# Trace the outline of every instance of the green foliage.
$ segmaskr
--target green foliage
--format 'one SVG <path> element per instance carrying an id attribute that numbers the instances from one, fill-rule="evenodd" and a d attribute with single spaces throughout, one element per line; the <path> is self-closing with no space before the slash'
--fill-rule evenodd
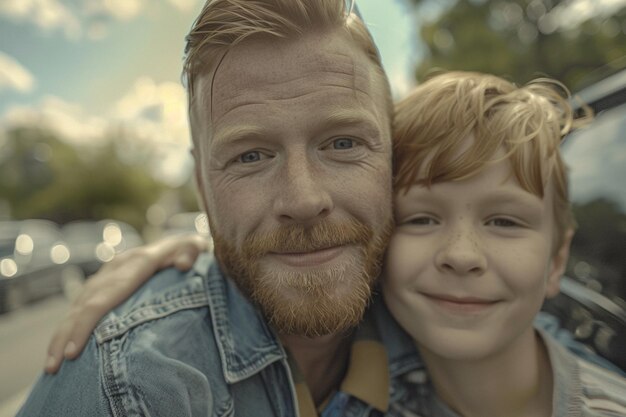
<path id="1" fill-rule="evenodd" d="M 75 148 L 62 141 L 51 132 L 35 127 L 24 127 L 5 132 L 4 142 L 0 147 L 0 194 L 8 203 L 12 214 L 16 219 L 43 218 L 62 223 L 72 220 L 114 218 L 127 222 L 140 230 L 144 226 L 146 209 L 156 201 L 165 187 L 153 179 L 143 166 L 126 164 L 120 161 L 114 144 L 111 140 L 104 145 L 85 148 Z"/>
<path id="2" fill-rule="evenodd" d="M 547 76 L 558 79 L 574 91 L 581 87 L 589 73 L 601 67 L 613 63 L 626 55 L 626 8 L 608 18 L 593 18 L 574 27 L 556 28 L 553 10 L 571 2 L 552 0 L 458 0 L 455 5 L 447 10 L 435 21 L 424 24 L 421 29 L 421 37 L 428 53 L 416 70 L 417 80 L 422 80 L 435 69 L 480 71 L 496 74 L 521 84 L 540 76 Z M 418 10 L 433 0 L 408 0 Z"/>

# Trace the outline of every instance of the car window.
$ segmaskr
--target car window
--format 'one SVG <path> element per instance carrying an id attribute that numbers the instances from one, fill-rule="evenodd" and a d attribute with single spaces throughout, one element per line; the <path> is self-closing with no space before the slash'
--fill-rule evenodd
<path id="1" fill-rule="evenodd" d="M 563 146 L 563 155 L 570 169 L 570 192 L 578 228 L 573 243 L 567 275 L 581 282 L 590 288 L 602 293 L 619 304 L 625 305 L 622 300 L 626 299 L 626 257 L 623 253 L 626 249 L 626 104 L 599 113 L 590 126 L 569 136 Z"/>

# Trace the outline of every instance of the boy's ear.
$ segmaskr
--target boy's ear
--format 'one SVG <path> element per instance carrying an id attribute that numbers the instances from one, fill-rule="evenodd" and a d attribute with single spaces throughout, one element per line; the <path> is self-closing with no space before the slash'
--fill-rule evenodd
<path id="1" fill-rule="evenodd" d="M 568 229 L 565 234 L 562 244 L 553 255 L 548 276 L 546 290 L 546 297 L 549 298 L 556 296 L 560 290 L 560 280 L 566 268 L 570 250 L 572 239 L 574 235 L 574 229 Z"/>

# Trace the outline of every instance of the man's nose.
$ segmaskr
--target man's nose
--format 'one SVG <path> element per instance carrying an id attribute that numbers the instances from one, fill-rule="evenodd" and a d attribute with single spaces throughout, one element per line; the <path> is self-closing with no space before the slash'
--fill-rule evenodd
<path id="1" fill-rule="evenodd" d="M 442 241 L 436 255 L 435 260 L 438 268 L 443 271 L 456 274 L 461 276 L 468 275 L 480 275 L 487 269 L 487 260 L 484 254 L 480 238 L 475 231 L 468 227 L 457 228 L 451 232 L 449 236 Z"/>
<path id="2" fill-rule="evenodd" d="M 318 220 L 327 216 L 333 210 L 333 201 L 328 189 L 331 185 L 326 177 L 320 174 L 320 172 L 313 169 L 312 164 L 305 160 L 300 159 L 299 161 L 289 161 L 282 174 L 282 178 L 278 180 L 276 186 L 279 187 L 274 205 L 277 214 L 281 222 L 293 222 L 304 223 Z"/>

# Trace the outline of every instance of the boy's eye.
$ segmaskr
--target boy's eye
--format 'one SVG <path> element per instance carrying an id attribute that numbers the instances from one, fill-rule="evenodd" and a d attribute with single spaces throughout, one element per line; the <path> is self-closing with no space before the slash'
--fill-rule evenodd
<path id="1" fill-rule="evenodd" d="M 490 225 L 498 227 L 516 227 L 520 225 L 516 222 L 510 219 L 504 218 L 496 218 L 487 222 L 487 225 Z"/>
<path id="2" fill-rule="evenodd" d="M 417 217 L 409 220 L 408 223 L 412 224 L 413 225 L 423 226 L 438 225 L 439 223 L 437 220 L 431 217 Z"/>
<path id="3" fill-rule="evenodd" d="M 339 139 L 335 139 L 332 143 L 334 149 L 340 149 L 338 150 L 345 149 L 349 149 L 354 147 L 354 140 L 350 138 L 337 138 Z"/>

